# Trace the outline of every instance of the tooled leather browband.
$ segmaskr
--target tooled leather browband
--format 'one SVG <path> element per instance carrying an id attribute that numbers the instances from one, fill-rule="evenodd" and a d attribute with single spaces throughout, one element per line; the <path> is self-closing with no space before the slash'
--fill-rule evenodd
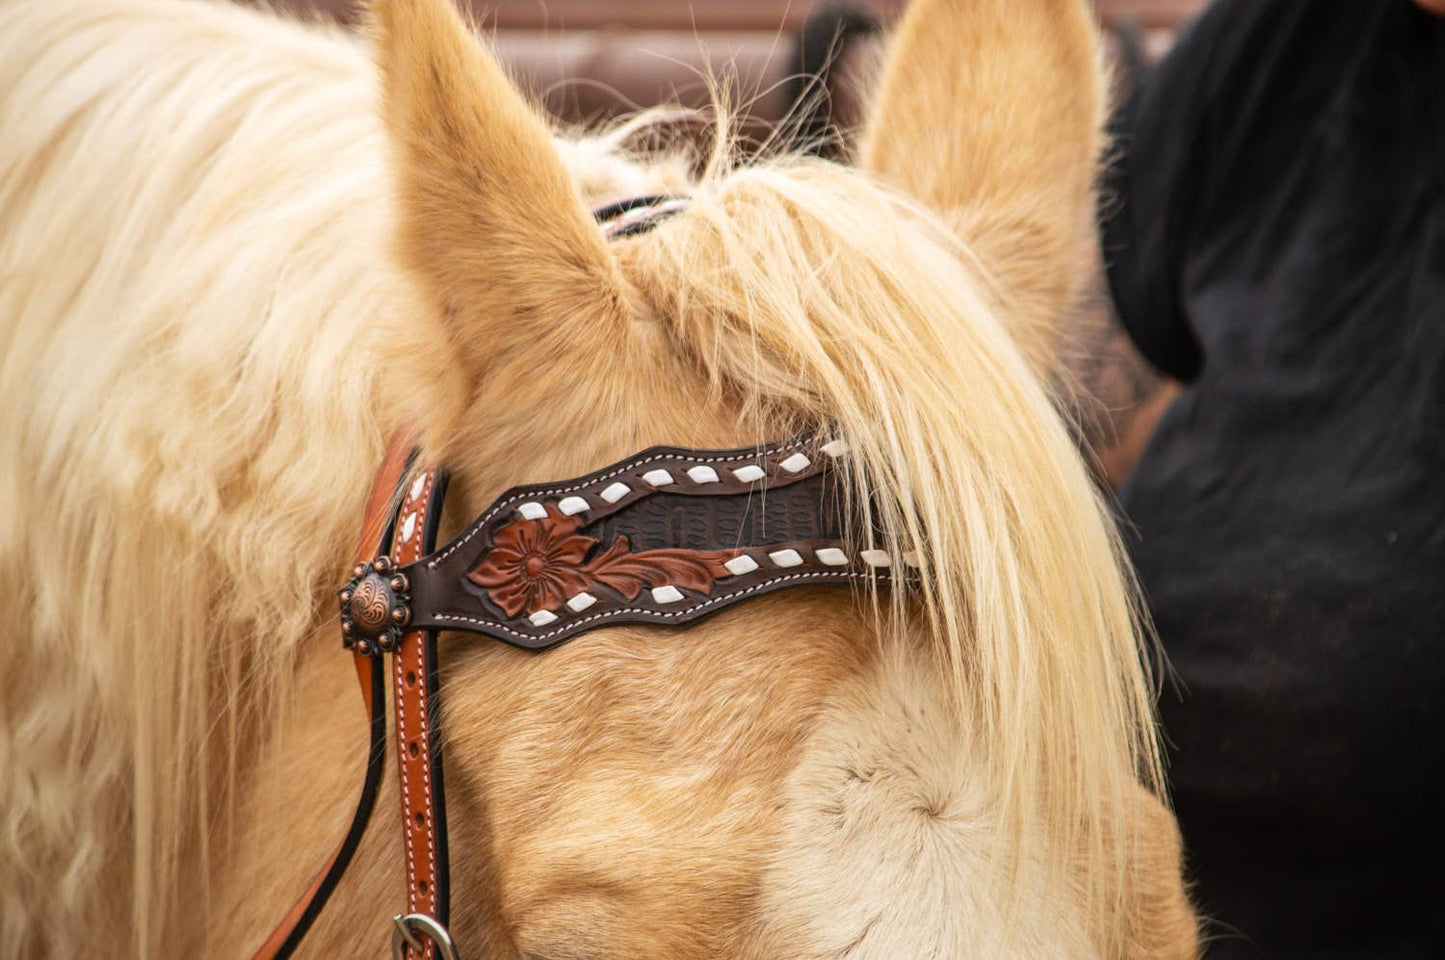
<path id="1" fill-rule="evenodd" d="M 657 446 L 597 472 L 566 482 L 518 487 L 507 491 L 456 538 L 430 555 L 381 573 L 366 571 L 343 590 L 342 626 L 348 645 L 364 653 L 391 652 L 403 629 L 448 629 L 483 634 L 526 649 L 543 650 L 589 629 L 616 624 L 684 624 L 759 595 L 795 586 L 849 584 L 872 577 L 888 580 L 890 559 L 885 551 L 853 549 L 846 541 L 835 463 L 847 450 L 841 440 L 823 444 L 801 437 L 760 447 L 713 452 Z M 419 520 L 404 504 L 397 523 L 397 541 L 405 544 Z M 412 497 L 431 481 L 424 474 L 413 481 Z"/>

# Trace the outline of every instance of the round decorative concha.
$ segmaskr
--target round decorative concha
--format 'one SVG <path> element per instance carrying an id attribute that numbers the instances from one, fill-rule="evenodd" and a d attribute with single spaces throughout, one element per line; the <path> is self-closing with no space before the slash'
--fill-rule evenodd
<path id="1" fill-rule="evenodd" d="M 363 655 L 372 656 L 393 652 L 399 644 L 410 618 L 408 583 L 404 574 L 395 571 L 390 557 L 382 556 L 368 562 L 358 563 L 354 569 L 352 579 L 338 591 L 343 646 Z"/>

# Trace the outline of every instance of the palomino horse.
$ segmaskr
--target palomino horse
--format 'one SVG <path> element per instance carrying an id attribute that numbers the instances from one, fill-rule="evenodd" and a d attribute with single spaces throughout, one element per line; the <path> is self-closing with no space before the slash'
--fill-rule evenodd
<path id="1" fill-rule="evenodd" d="M 724 137 L 700 176 L 684 156 L 629 153 L 622 136 L 558 140 L 444 0 L 376 0 L 370 41 L 202 0 L 4 0 L 0 5 L 1 546 L 9 656 L 0 659 L 0 957 L 249 956 L 307 884 L 346 826 L 364 756 L 350 660 L 340 652 L 334 591 L 346 575 L 369 478 L 394 427 L 416 425 L 424 459 L 451 467 L 455 528 L 511 485 L 583 474 L 655 443 L 738 448 L 812 429 L 845 436 L 854 484 L 869 494 L 894 557 L 917 556 L 916 587 L 887 593 L 819 587 L 756 598 L 685 629 L 612 626 L 538 655 L 472 636 L 444 636 L 453 934 L 465 957 L 1185 958 L 1198 952 L 1173 819 L 1158 799 L 1159 763 L 1134 596 L 1105 512 L 1048 390 L 1054 322 L 1068 308 L 1083 267 L 1102 105 L 1097 38 L 1083 0 L 919 0 L 901 25 L 853 168 L 785 155 L 735 168 Z M 316 957 L 384 957 L 401 894 L 401 831 L 392 788 L 301 952 Z M 644 234 L 605 241 L 588 208 L 635 194 L 686 196 L 688 207 Z"/>

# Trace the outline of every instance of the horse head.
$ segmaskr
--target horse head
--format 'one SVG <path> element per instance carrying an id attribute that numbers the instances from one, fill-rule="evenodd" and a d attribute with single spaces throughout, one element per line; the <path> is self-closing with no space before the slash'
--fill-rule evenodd
<path id="1" fill-rule="evenodd" d="M 1096 35 L 1082 3 L 917 2 L 898 30 L 854 168 L 787 156 L 732 166 L 725 128 L 700 176 L 657 157 L 614 155 L 610 164 L 581 165 L 443 0 L 393 0 L 377 5 L 375 31 L 397 207 L 396 255 L 416 289 L 407 353 L 379 356 L 398 405 L 423 426 L 427 457 L 450 464 L 470 516 L 506 487 L 589 471 L 659 441 L 709 448 L 748 446 L 803 430 L 833 430 L 848 440 L 850 480 L 893 534 L 890 550 L 919 558 L 921 588 L 877 602 L 865 592 L 805 591 L 754 601 L 672 636 L 647 627 L 602 629 L 541 657 L 467 639 L 445 649 L 457 925 L 501 951 L 514 942 L 529 956 L 903 956 L 1159 952 L 1184 956 L 1193 948 L 1166 816 L 1147 792 L 1159 769 L 1131 589 L 1103 509 L 1048 391 L 1056 328 L 1084 274 L 1103 102 Z M 608 242 L 588 210 L 637 191 L 685 196 L 687 208 L 644 233 Z M 1144 903 L 1171 918 L 1165 933 L 1137 924 Z M 1167 865 L 1159 877 L 1138 869 L 1152 855 Z"/>
<path id="2" fill-rule="evenodd" d="M 445 465 L 451 476 L 445 539 L 510 488 L 592 473 L 649 446 L 742 449 L 809 433 L 842 439 L 841 495 L 906 586 L 807 587 L 756 597 L 678 629 L 641 624 L 602 626 L 541 654 L 463 633 L 440 636 L 452 934 L 466 957 L 1192 957 L 1198 952 L 1173 819 L 1164 805 L 1138 599 L 1107 511 L 1053 395 L 1057 331 L 1086 270 L 1104 98 L 1098 40 L 1084 0 L 915 0 L 895 33 L 855 155 L 846 165 L 782 152 L 739 159 L 726 110 L 708 156 L 630 146 L 629 127 L 583 136 L 556 133 L 446 0 L 374 0 L 368 44 L 226 5 L 138 0 L 18 0 L 0 12 L 0 86 L 16 91 L 0 114 L 0 270 L 3 408 L 0 412 L 1 574 L 19 584 L 20 653 L 4 659 L 0 956 L 247 954 L 306 885 L 344 827 L 362 757 L 351 662 L 341 653 L 334 593 L 348 572 L 369 476 L 396 428 L 417 432 L 417 469 Z M 382 956 L 402 889 L 403 836 L 389 780 L 375 819 L 301 947 L 316 956 Z M 601 231 L 591 211 L 642 194 L 678 200 L 641 230 Z M 570 526 L 556 543 L 529 541 L 523 565 L 590 549 Z"/>

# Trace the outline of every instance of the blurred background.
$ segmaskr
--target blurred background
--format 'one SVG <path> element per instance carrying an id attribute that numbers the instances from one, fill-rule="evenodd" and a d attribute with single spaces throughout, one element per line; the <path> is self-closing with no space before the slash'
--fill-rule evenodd
<path id="1" fill-rule="evenodd" d="M 862 90 L 880 45 L 880 32 L 906 4 L 906 0 L 457 0 L 485 27 L 494 31 L 498 48 L 517 76 L 561 121 L 588 123 L 670 101 L 698 107 L 708 104 L 707 73 L 729 81 L 759 131 L 787 115 L 792 135 L 817 144 L 819 153 L 836 151 L 837 130 L 847 131 L 859 121 Z M 1204 6 L 1206 0 L 1096 0 L 1110 43 L 1118 84 L 1125 88 L 1167 50 L 1179 28 Z M 265 0 L 268 5 L 353 25 L 360 19 L 356 0 Z"/>

